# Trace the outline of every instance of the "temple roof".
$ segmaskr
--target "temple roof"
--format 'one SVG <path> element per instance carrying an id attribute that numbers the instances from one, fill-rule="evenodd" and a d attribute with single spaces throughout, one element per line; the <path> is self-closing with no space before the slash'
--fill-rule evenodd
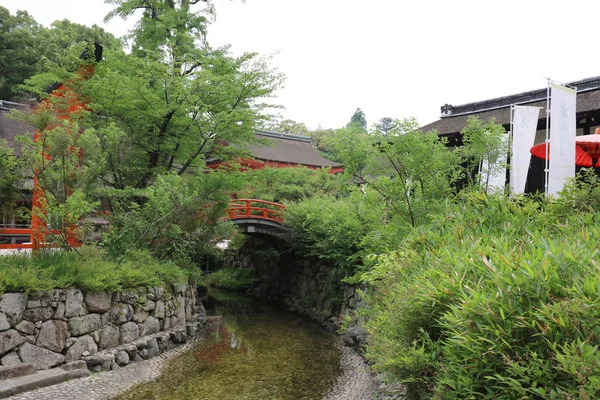
<path id="1" fill-rule="evenodd" d="M 457 106 L 447 105 L 441 106 L 442 114 L 439 120 L 421 127 L 422 132 L 427 132 L 435 129 L 442 136 L 459 133 L 466 125 L 469 117 L 476 116 L 485 121 L 495 117 L 497 123 L 504 125 L 510 125 L 510 105 L 519 105 L 537 106 L 546 109 L 547 88 L 537 90 L 466 104 Z M 600 77 L 593 77 L 567 84 L 577 88 L 577 112 L 579 118 L 589 112 L 600 110 Z M 545 115 L 540 112 L 540 119 L 545 119 Z"/>
<path id="2" fill-rule="evenodd" d="M 318 167 L 341 167 L 342 164 L 334 162 L 323 157 L 315 150 L 311 144 L 311 139 L 306 136 L 293 135 L 281 133 L 261 131 L 256 131 L 256 137 L 265 143 L 250 145 L 248 150 L 253 158 L 263 161 L 270 161 Z"/>

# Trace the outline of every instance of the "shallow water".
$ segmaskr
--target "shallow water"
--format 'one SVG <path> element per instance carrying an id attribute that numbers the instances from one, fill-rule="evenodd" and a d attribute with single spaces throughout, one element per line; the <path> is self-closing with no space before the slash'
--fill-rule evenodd
<path id="1" fill-rule="evenodd" d="M 280 400 L 321 399 L 341 372 L 339 351 L 333 344 L 333 338 L 319 327 L 303 319 L 266 305 L 252 302 L 245 298 L 227 299 L 220 295 L 219 301 L 213 298 L 203 301 L 209 314 L 223 317 L 211 319 L 207 339 L 185 354 L 171 361 L 160 378 L 153 382 L 138 386 L 120 396 L 119 400 L 161 399 L 258 400 L 276 399 Z"/>

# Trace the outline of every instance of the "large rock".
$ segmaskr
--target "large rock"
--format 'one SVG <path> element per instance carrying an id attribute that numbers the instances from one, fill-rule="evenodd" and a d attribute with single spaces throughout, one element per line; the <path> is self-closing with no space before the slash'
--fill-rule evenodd
<path id="1" fill-rule="evenodd" d="M 160 322 L 157 318 L 150 316 L 149 316 L 144 323 L 143 323 L 139 325 L 140 331 L 140 336 L 144 336 L 159 332 L 160 330 Z"/>
<path id="2" fill-rule="evenodd" d="M 0 333 L 0 356 L 5 354 L 12 349 L 20 345 L 25 342 L 25 336 L 20 334 L 19 332 L 13 329 L 11 329 Z"/>
<path id="3" fill-rule="evenodd" d="M 5 331 L 9 329 L 10 329 L 11 325 L 5 313 L 0 313 L 0 331 Z"/>
<path id="4" fill-rule="evenodd" d="M 128 322 L 120 326 L 120 340 L 122 344 L 131 343 L 139 337 L 139 330 L 138 325 L 133 322 Z"/>
<path id="5" fill-rule="evenodd" d="M 15 329 L 25 334 L 29 335 L 33 335 L 35 331 L 35 324 L 31 322 L 26 320 L 23 320 L 15 326 Z"/>
<path id="6" fill-rule="evenodd" d="M 66 344 L 66 340 L 68 336 L 67 322 L 55 320 L 51 320 L 43 323 L 36 342 L 36 345 L 58 353 L 62 352 Z"/>
<path id="7" fill-rule="evenodd" d="M 155 317 L 160 318 L 165 318 L 165 306 L 164 301 L 160 300 L 157 300 L 155 304 L 155 308 L 154 313 Z"/>
<path id="8" fill-rule="evenodd" d="M 133 316 L 133 307 L 128 304 L 117 304 L 113 305 L 109 311 L 102 315 L 102 323 L 105 324 L 111 323 L 117 325 L 122 324 L 131 320 Z"/>
<path id="9" fill-rule="evenodd" d="M 119 328 L 111 324 L 103 326 L 99 331 L 99 337 L 98 346 L 99 350 L 116 347 L 119 345 L 120 337 L 120 333 Z"/>
<path id="10" fill-rule="evenodd" d="M 52 318 L 54 314 L 54 309 L 50 306 L 43 307 L 38 307 L 25 310 L 23 317 L 32 322 L 46 321 Z"/>
<path id="11" fill-rule="evenodd" d="M 154 310 L 156 305 L 154 301 L 150 300 L 147 300 L 144 305 L 143 308 L 144 311 L 150 311 Z"/>
<path id="12" fill-rule="evenodd" d="M 69 362 L 81 359 L 83 355 L 84 356 L 96 354 L 98 351 L 98 346 L 90 335 L 86 335 L 78 338 L 76 342 L 69 347 L 65 353 L 65 362 Z"/>
<path id="13" fill-rule="evenodd" d="M 66 291 L 65 312 L 64 317 L 75 317 L 80 315 L 81 310 L 83 302 L 83 295 L 81 291 L 77 289 L 70 289 Z"/>
<path id="14" fill-rule="evenodd" d="M 102 326 L 102 322 L 100 314 L 89 314 L 84 316 L 71 318 L 68 322 L 68 327 L 70 332 L 72 336 L 80 336 L 94 331 L 98 329 Z"/>
<path id="15" fill-rule="evenodd" d="M 0 296 L 0 311 L 6 315 L 7 319 L 11 326 L 15 326 L 17 324 L 22 320 L 24 311 L 25 311 L 27 303 L 27 296 L 22 293 L 7 293 Z"/>
<path id="16" fill-rule="evenodd" d="M 46 349 L 27 343 L 25 343 L 20 346 L 18 351 L 22 361 L 25 362 L 35 363 L 38 369 L 47 369 L 65 362 L 65 358 L 63 355 L 55 353 Z"/>
<path id="17" fill-rule="evenodd" d="M 86 305 L 89 312 L 94 312 L 103 313 L 107 311 L 111 308 L 112 302 L 112 295 L 107 292 L 98 291 L 96 292 L 89 292 L 85 294 L 84 299 Z"/>
<path id="18" fill-rule="evenodd" d="M 141 308 L 139 308 L 133 315 L 133 321 L 137 323 L 142 323 L 147 319 L 148 315 L 149 315 L 147 311 L 145 311 Z"/>

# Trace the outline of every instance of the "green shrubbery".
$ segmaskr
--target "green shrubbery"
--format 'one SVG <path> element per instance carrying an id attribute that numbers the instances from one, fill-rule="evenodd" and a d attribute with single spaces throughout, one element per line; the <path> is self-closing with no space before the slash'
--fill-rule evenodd
<path id="1" fill-rule="evenodd" d="M 64 288 L 75 287 L 86 290 L 98 290 L 115 291 L 140 286 L 159 286 L 170 284 L 187 282 L 189 278 L 198 279 L 198 271 L 182 269 L 172 262 L 159 262 L 152 258 L 148 252 L 140 251 L 133 251 L 119 264 L 108 259 L 102 250 L 95 247 L 83 247 L 80 255 L 73 252 L 58 251 L 31 256 L 27 255 L 20 255 L 0 257 L 0 292 L 34 292 L 56 288 Z"/>
<path id="2" fill-rule="evenodd" d="M 524 199 L 515 200 L 471 194 L 449 207 L 430 224 L 420 227 L 405 240 L 397 251 L 379 257 L 377 266 L 363 278 L 375 288 L 368 300 L 368 329 L 373 333 L 367 354 L 377 368 L 404 382 L 409 382 L 422 396 L 449 399 L 489 398 L 500 399 L 564 399 L 571 398 L 592 399 L 600 397 L 600 358 L 595 351 L 600 343 L 600 273 L 596 240 L 600 233 L 597 214 L 576 212 L 566 213 L 565 202 L 550 204 Z"/>

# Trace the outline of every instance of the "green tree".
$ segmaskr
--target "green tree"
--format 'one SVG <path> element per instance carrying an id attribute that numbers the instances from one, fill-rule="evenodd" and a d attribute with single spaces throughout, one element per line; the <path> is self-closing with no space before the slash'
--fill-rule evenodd
<path id="1" fill-rule="evenodd" d="M 385 135 L 394 128 L 394 124 L 393 119 L 388 117 L 385 117 L 380 119 L 376 127 L 377 130 Z"/>
<path id="2" fill-rule="evenodd" d="M 508 151 L 506 143 L 506 132 L 503 126 L 497 123 L 494 119 L 484 122 L 475 116 L 468 119 L 467 125 L 462 131 L 464 146 L 460 149 L 465 159 L 468 170 L 466 175 L 470 178 L 473 172 L 477 170 L 482 171 L 478 175 L 478 184 L 482 186 L 485 193 L 488 193 L 490 178 L 496 174 L 501 173 L 507 169 L 507 162 L 500 162 L 506 155 Z"/>
<path id="3" fill-rule="evenodd" d="M 145 11 L 131 34 L 132 51 L 130 55 L 119 51 L 107 51 L 106 61 L 98 65 L 95 75 L 85 86 L 84 91 L 91 99 L 92 116 L 108 159 L 105 184 L 122 189 L 128 187 L 146 188 L 158 174 L 175 171 L 180 174 L 202 167 L 204 159 L 210 154 L 221 156 L 222 144 L 227 143 L 230 148 L 242 148 L 253 140 L 256 126 L 264 118 L 263 111 L 268 105 L 263 102 L 280 86 L 282 76 L 271 69 L 265 59 L 249 53 L 233 58 L 226 48 L 212 49 L 205 40 L 206 10 L 194 11 L 191 6 L 199 2 L 159 0 L 144 2 L 110 1 L 118 6 L 108 17 L 118 16 L 127 17 L 140 8 Z"/>
<path id="4" fill-rule="evenodd" d="M 17 11 L 16 15 L 11 15 L 9 11 L 4 7 L 0 7 L 0 99 L 9 100 L 17 100 L 15 97 L 17 93 L 16 86 L 40 70 L 39 62 L 41 57 L 40 46 L 36 39 L 43 29 L 26 11 Z"/>
<path id="5" fill-rule="evenodd" d="M 368 129 L 367 128 L 367 122 L 366 117 L 363 111 L 359 108 L 357 108 L 350 120 L 350 124 L 356 124 L 362 128 L 364 130 Z"/>

